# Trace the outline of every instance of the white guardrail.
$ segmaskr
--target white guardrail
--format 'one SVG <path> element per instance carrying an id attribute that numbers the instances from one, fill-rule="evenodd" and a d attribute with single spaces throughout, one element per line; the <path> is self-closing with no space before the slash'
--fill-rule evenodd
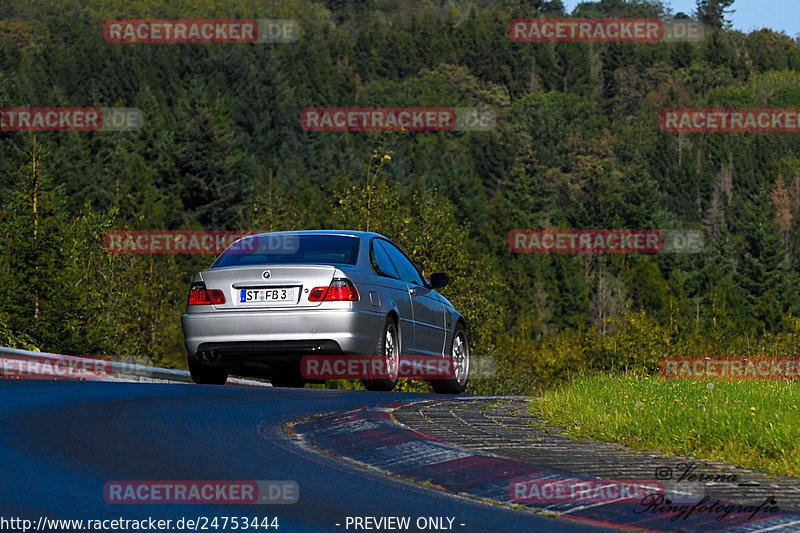
<path id="1" fill-rule="evenodd" d="M 0 378 L 9 379 L 61 379 L 65 380 L 169 383 L 193 383 L 188 371 L 169 369 L 129 363 L 32 351 L 0 347 Z M 227 384 L 243 386 L 271 387 L 270 383 L 237 378 L 229 378 Z"/>

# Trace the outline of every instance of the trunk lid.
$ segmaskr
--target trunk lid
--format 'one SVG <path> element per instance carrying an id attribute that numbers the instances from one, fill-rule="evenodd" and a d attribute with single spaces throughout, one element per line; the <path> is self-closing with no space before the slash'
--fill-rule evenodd
<path id="1" fill-rule="evenodd" d="M 265 265 L 217 268 L 204 270 L 200 274 L 208 290 L 217 289 L 222 290 L 226 298 L 225 304 L 212 306 L 217 310 L 240 311 L 250 309 L 262 311 L 266 309 L 309 308 L 317 307 L 322 303 L 309 301 L 308 295 L 314 287 L 328 287 L 337 273 L 336 267 L 328 265 L 292 265 Z"/>

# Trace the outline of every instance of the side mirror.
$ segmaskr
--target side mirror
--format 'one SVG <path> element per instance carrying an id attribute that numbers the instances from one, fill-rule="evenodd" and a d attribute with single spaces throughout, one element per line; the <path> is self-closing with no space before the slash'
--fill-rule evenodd
<path id="1" fill-rule="evenodd" d="M 449 276 L 445 273 L 440 272 L 438 273 L 433 273 L 431 274 L 429 282 L 431 289 L 436 289 L 444 287 L 449 284 Z"/>

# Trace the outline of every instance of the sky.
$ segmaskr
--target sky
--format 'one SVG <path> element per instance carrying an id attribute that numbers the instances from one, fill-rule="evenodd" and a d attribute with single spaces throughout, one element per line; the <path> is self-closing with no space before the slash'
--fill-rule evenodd
<path id="1" fill-rule="evenodd" d="M 731 20 L 735 29 L 746 32 L 765 27 L 778 31 L 783 31 L 791 37 L 797 37 L 800 32 L 800 0 L 736 0 L 731 7 L 735 11 L 726 17 Z M 696 0 L 663 0 L 664 4 L 670 6 L 673 12 L 683 12 L 687 14 L 693 14 L 696 9 Z M 567 9 L 570 12 L 582 0 L 561 0 Z"/>

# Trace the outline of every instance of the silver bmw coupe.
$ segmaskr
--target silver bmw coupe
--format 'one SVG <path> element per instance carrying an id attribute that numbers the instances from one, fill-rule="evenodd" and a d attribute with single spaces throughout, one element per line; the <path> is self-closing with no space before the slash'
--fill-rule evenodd
<path id="1" fill-rule="evenodd" d="M 377 233 L 349 231 L 298 231 L 251 235 L 240 239 L 219 256 L 209 268 L 198 273 L 191 284 L 186 313 L 181 317 L 192 380 L 202 384 L 224 384 L 229 374 L 268 378 L 274 386 L 302 386 L 312 379 L 300 369 L 303 360 L 313 356 L 315 364 L 327 357 L 347 363 L 366 358 L 387 371 L 358 375 L 368 390 L 394 390 L 405 358 L 430 360 L 448 372 L 425 375 L 436 393 L 461 393 L 466 389 L 469 376 L 469 347 L 465 319 L 447 299 L 434 290 L 448 284 L 448 275 L 434 272 L 427 281 L 420 271 L 395 243 Z"/>

